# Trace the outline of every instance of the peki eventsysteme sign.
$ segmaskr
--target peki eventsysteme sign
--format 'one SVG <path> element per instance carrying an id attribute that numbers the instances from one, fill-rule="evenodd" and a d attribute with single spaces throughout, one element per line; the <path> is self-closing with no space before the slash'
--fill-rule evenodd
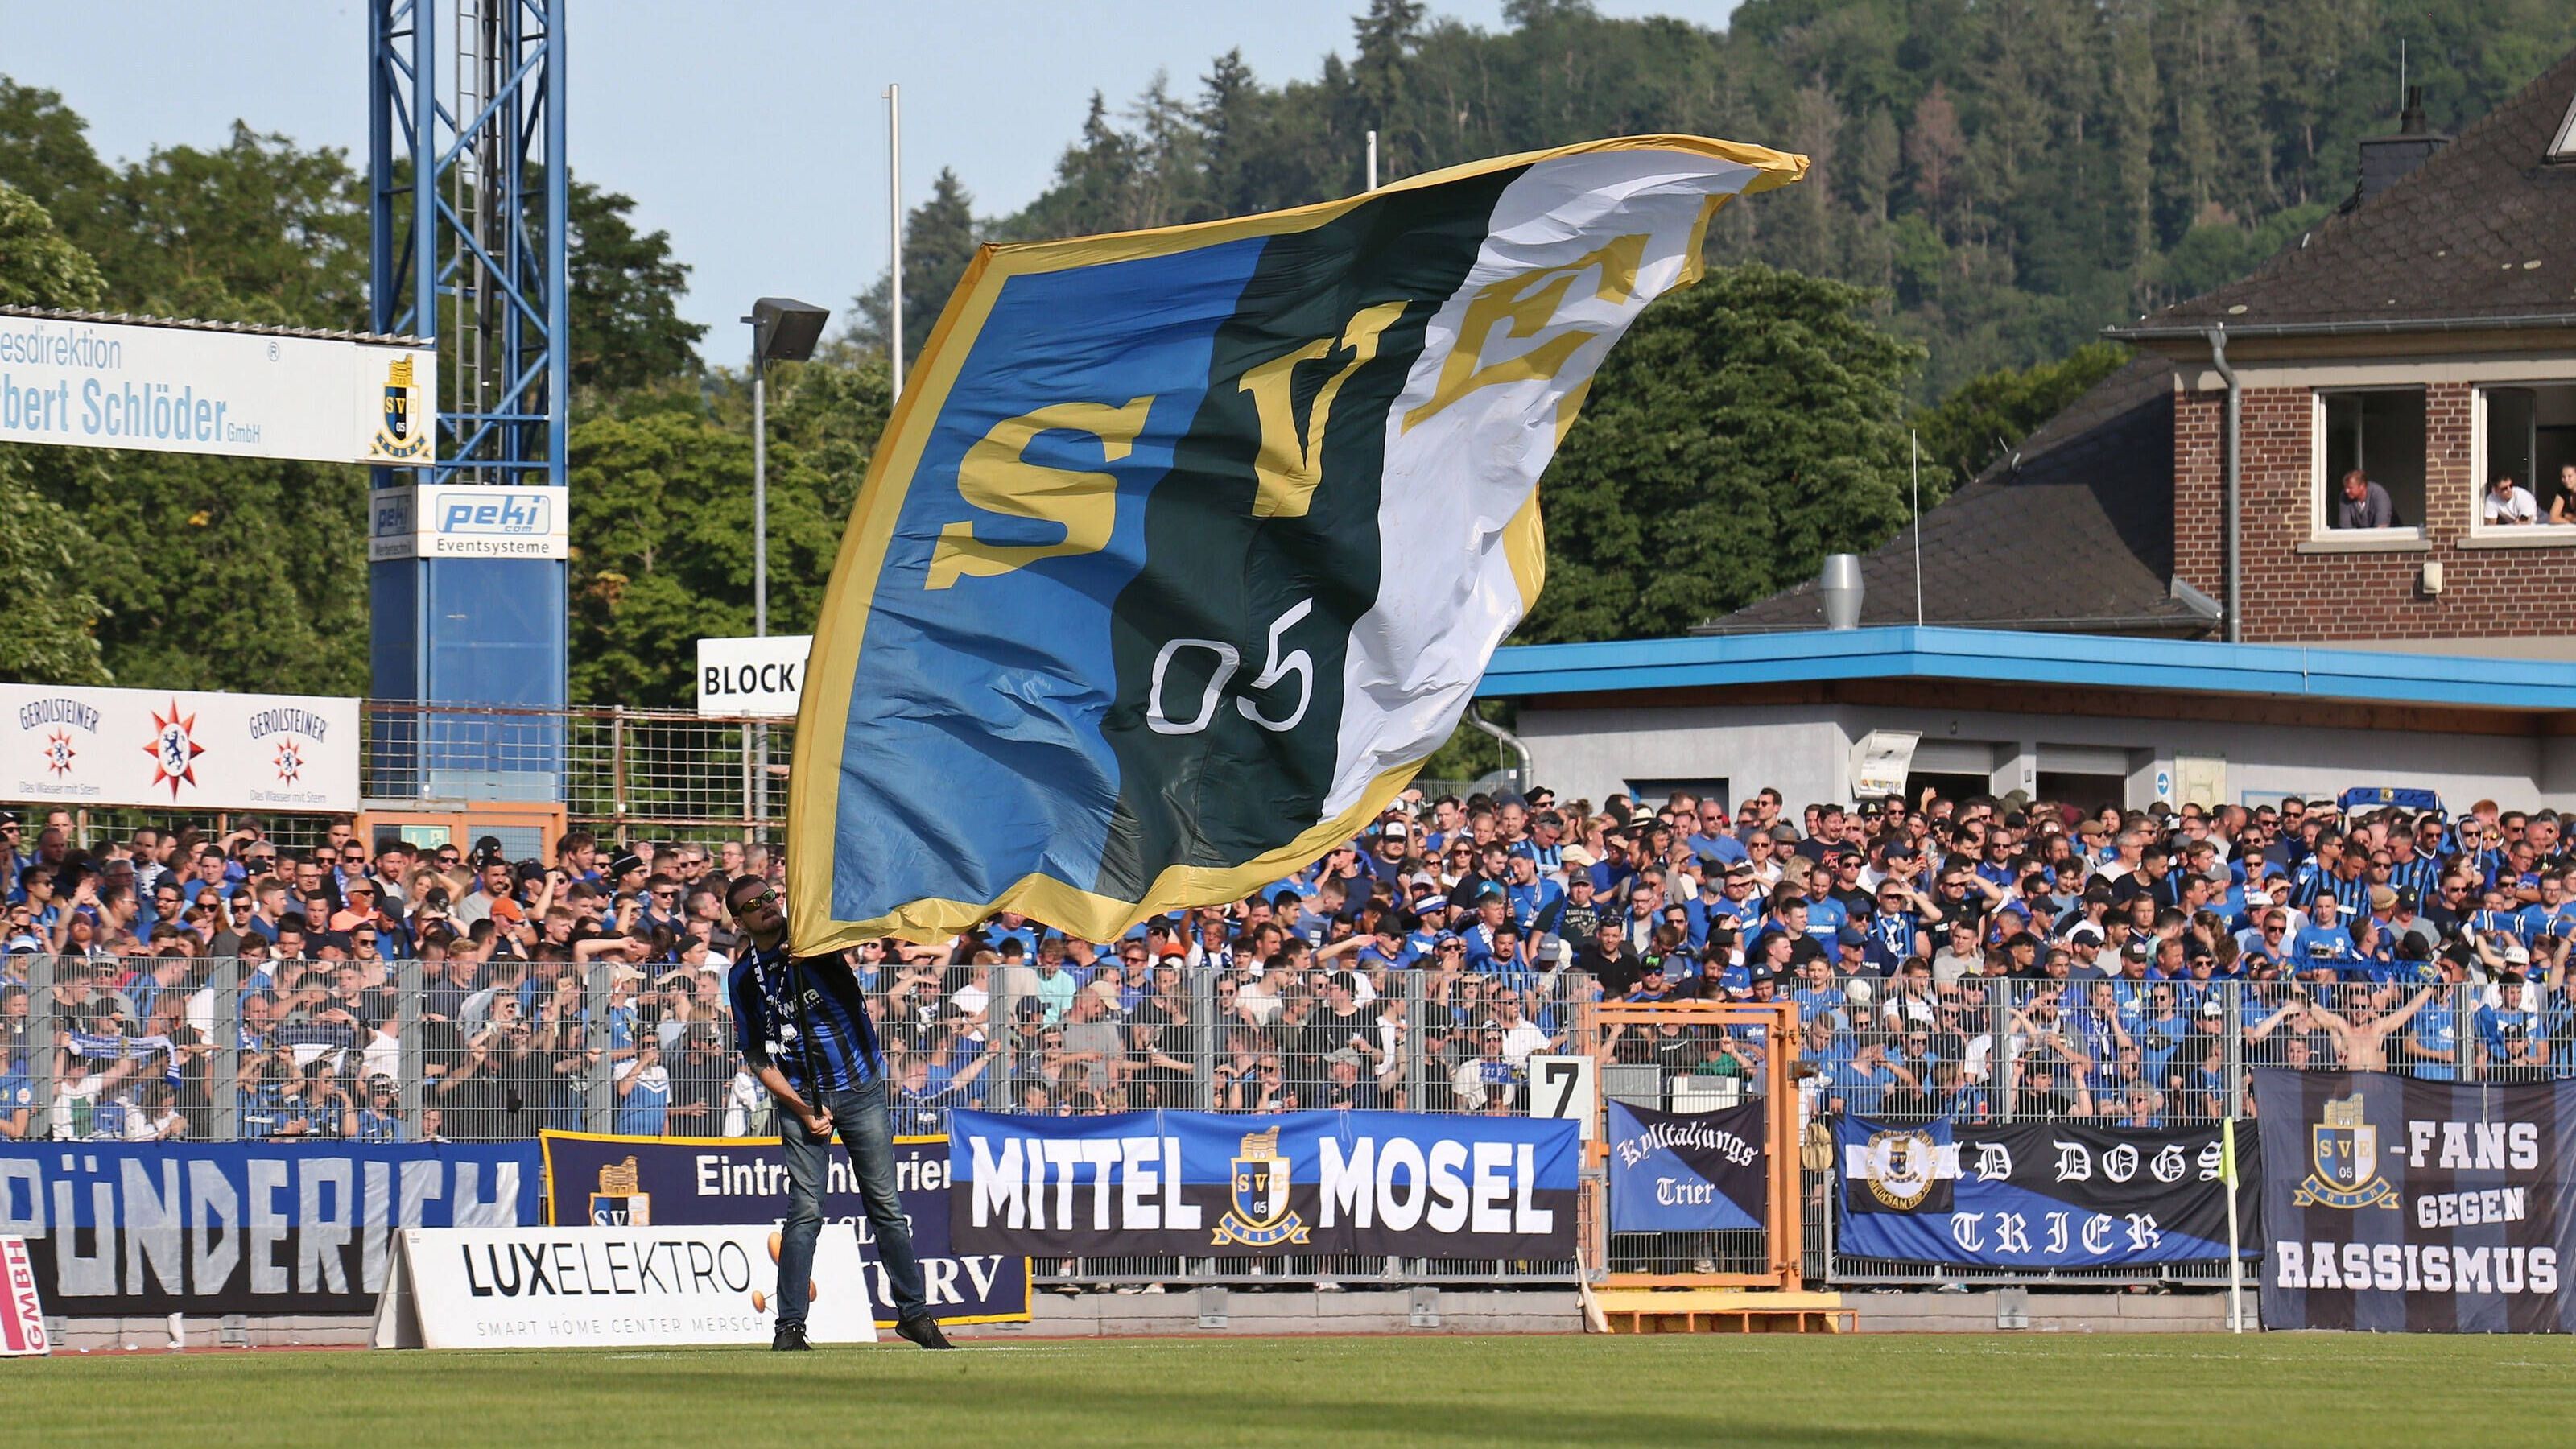
<path id="1" fill-rule="evenodd" d="M 957 1251 L 1074 1256 L 1272 1256 L 1297 1253 L 1354 1253 L 1436 1258 L 1571 1258 L 1575 1252 L 1579 1141 L 1572 1121 L 1333 1111 L 1248 1115 L 1157 1110 L 1073 1119 L 956 1111 L 950 1116 L 951 1239 Z"/>
<path id="2" fill-rule="evenodd" d="M 568 489 L 563 486 L 509 486 L 427 484 L 386 487 L 369 493 L 370 562 L 416 558 L 509 559 L 560 561 L 568 559 Z"/>
<path id="3" fill-rule="evenodd" d="M 0 800 L 86 806 L 158 806 L 177 809 L 355 812 L 360 803 L 360 711 L 357 699 L 37 685 L 0 684 Z"/>
<path id="4" fill-rule="evenodd" d="M 398 343 L 290 336 L 195 327 L 0 315 L 0 441 L 410 466 L 430 463 L 437 422 L 436 354 L 432 348 Z"/>

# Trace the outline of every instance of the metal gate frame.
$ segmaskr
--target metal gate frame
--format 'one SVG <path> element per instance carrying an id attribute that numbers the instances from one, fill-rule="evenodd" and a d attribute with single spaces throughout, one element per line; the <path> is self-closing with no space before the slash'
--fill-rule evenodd
<path id="1" fill-rule="evenodd" d="M 1606 1187 L 1609 1094 L 1597 1090 L 1595 1132 L 1585 1157 L 1584 1212 L 1592 1281 L 1605 1288 L 1757 1288 L 1792 1292 L 1803 1291 L 1803 1227 L 1800 1205 L 1799 1110 L 1793 1072 L 1801 1041 L 1794 1002 L 1746 1003 L 1694 1001 L 1642 1003 L 1602 1002 L 1587 1004 L 1582 1014 L 1585 1047 L 1594 1060 L 1596 1081 L 1606 1083 L 1609 1058 L 1604 1029 L 1611 1026 L 1653 1026 L 1679 1020 L 1689 1027 L 1761 1026 L 1765 1043 L 1762 1093 L 1766 1099 L 1765 1144 L 1769 1167 L 1766 1177 L 1765 1272 L 1664 1273 L 1608 1272 L 1608 1221 Z"/>

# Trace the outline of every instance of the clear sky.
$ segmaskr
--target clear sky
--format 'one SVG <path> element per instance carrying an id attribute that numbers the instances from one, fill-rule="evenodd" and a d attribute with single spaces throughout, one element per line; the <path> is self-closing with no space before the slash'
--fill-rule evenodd
<path id="1" fill-rule="evenodd" d="M 908 0 L 905 4 L 770 0 L 572 0 L 568 29 L 571 163 L 583 179 L 634 196 L 641 224 L 670 231 L 678 257 L 695 268 L 684 315 L 713 327 L 704 350 L 718 360 L 748 345 L 735 321 L 756 294 L 790 294 L 840 311 L 884 269 L 887 251 L 885 83 L 902 84 L 906 202 L 917 205 L 940 166 L 954 167 L 985 216 L 1013 211 L 1041 191 L 1096 87 L 1120 106 L 1162 69 L 1188 95 L 1211 57 L 1236 46 L 1265 81 L 1313 75 L 1327 51 L 1351 52 L 1350 18 L 1363 0 Z M 342 145 L 362 167 L 366 100 L 364 5 L 342 0 L 0 0 L 0 74 L 57 91 L 91 123 L 91 141 L 108 159 L 139 159 L 157 145 L 220 143 L 234 118 L 310 145 Z M 1736 0 L 1596 0 L 1605 15 L 1671 14 L 1719 25 Z M 1433 0 L 1434 12 L 1499 27 L 1503 0 Z M 915 316 L 940 300 L 907 299 Z"/>

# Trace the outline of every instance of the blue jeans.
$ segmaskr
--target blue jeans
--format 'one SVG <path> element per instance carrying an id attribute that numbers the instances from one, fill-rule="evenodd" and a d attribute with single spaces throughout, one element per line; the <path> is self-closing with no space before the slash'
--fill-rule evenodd
<path id="1" fill-rule="evenodd" d="M 855 1089 L 824 1093 L 822 1102 L 851 1161 L 899 1321 L 926 1312 L 923 1276 L 895 1184 L 892 1135 L 882 1082 L 872 1082 Z M 817 1137 L 783 1107 L 779 1113 L 791 1202 L 782 1234 L 777 1320 L 781 1325 L 804 1323 L 809 1303 L 812 1263 L 822 1224 L 822 1197 L 831 1145 L 829 1137 Z"/>

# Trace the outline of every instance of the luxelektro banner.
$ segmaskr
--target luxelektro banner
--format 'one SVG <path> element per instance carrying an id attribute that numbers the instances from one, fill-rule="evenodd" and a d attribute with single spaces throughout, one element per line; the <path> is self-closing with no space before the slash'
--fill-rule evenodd
<path id="1" fill-rule="evenodd" d="M 1738 1106 L 1704 1114 L 1670 1113 L 1614 1101 L 1608 1107 L 1608 1192 L 1612 1232 L 1698 1232 L 1763 1228 L 1768 1195 L 1764 1101 L 1758 1098 Z"/>
<path id="2" fill-rule="evenodd" d="M 743 1225 L 635 1226 L 409 1230 L 400 1235 L 396 1264 L 377 1308 L 371 1343 L 378 1348 L 617 1347 L 770 1343 L 779 1311 L 779 1234 L 771 1228 Z M 856 1240 L 844 1226 L 827 1225 L 819 1236 L 808 1291 L 806 1329 L 812 1343 L 873 1343 L 877 1337 L 863 1298 L 852 1290 L 860 1275 Z"/>
<path id="3" fill-rule="evenodd" d="M 2561 1332 L 2576 1330 L 2576 1306 L 2563 1267 L 2576 1252 L 2576 1211 L 2570 1211 L 2570 1175 L 2576 1171 L 2576 1084 L 2482 1085 L 2422 1081 L 2376 1073 L 2265 1071 L 2254 1073 L 2264 1167 L 2261 1311 L 2264 1328 L 2458 1332 Z"/>
<path id="4" fill-rule="evenodd" d="M 551 1223 L 599 1227 L 778 1224 L 787 1206 L 784 1156 L 777 1138 L 638 1138 L 547 1131 L 541 1134 Z M 1029 1321 L 1032 1269 L 1025 1254 L 956 1252 L 950 1241 L 950 1164 L 946 1137 L 894 1138 L 895 1179 L 922 1266 L 927 1304 L 944 1324 Z M 847 1156 L 835 1152 L 827 1170 L 823 1208 L 827 1223 L 854 1225 L 863 1252 L 866 1289 L 880 1325 L 892 1327 L 891 1296 Z"/>
<path id="5" fill-rule="evenodd" d="M 48 1310 L 71 1317 L 227 1313 L 366 1313 L 373 1309 L 399 1229 L 409 1227 L 512 1227 L 539 1222 L 539 1164 L 535 1145 L 384 1144 L 196 1145 L 80 1143 L 0 1147 L 0 1236 L 23 1236 Z"/>
<path id="6" fill-rule="evenodd" d="M 2219 1128 L 2105 1129 L 2062 1123 L 1976 1127 L 1954 1126 L 1947 1118 L 1914 1126 L 1845 1116 L 1835 1122 L 1840 1211 L 1835 1251 L 1846 1257 L 2013 1269 L 2125 1267 L 2227 1258 L 2227 1211 Z M 2254 1173 L 2240 1136 L 2242 1234 L 2247 1255 L 2257 1251 L 2249 1193 Z"/>
<path id="7" fill-rule="evenodd" d="M 1168 1111 L 1066 1118 L 951 1113 L 952 1241 L 960 1251 L 1066 1255 L 1257 1256 L 1314 1253 L 1383 1254 L 1435 1258 L 1563 1258 L 1575 1254 L 1579 1145 L 1571 1121 L 1334 1111 L 1247 1115 Z"/>

